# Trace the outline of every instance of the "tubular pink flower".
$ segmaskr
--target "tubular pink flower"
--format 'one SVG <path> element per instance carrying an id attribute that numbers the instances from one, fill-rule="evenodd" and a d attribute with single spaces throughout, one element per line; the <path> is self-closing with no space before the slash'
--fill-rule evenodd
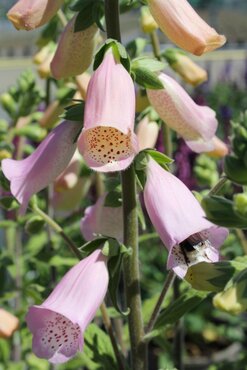
<path id="1" fill-rule="evenodd" d="M 79 75 L 86 71 L 89 67 L 92 61 L 93 57 L 94 50 L 96 45 L 98 33 L 98 27 L 94 24 L 82 31 L 74 32 L 75 22 L 78 14 L 76 14 L 68 23 L 63 32 L 60 38 L 56 52 L 53 59 L 51 63 L 51 70 L 52 74 L 56 79 L 67 78 L 73 76 Z"/>
<path id="2" fill-rule="evenodd" d="M 108 207 L 104 206 L 106 195 L 101 196 L 94 205 L 86 208 L 84 216 L 81 221 L 81 225 L 80 226 L 82 234 L 85 240 L 89 241 L 95 239 L 99 234 L 102 235 L 115 238 L 120 241 L 124 240 L 123 239 L 123 212 L 122 207 Z"/>
<path id="3" fill-rule="evenodd" d="M 190 191 L 180 180 L 170 173 L 161 168 L 151 157 L 147 166 L 147 180 L 144 189 L 144 200 L 146 208 L 150 218 L 162 241 L 169 252 L 167 265 L 170 270 L 172 268 L 177 275 L 182 278 L 186 275 L 187 268 L 200 262 L 215 262 L 219 260 L 219 253 L 218 249 L 228 235 L 227 229 L 217 226 L 206 220 L 204 212 L 199 203 Z"/>
<path id="4" fill-rule="evenodd" d="M 188 2 L 187 0 L 148 0 L 150 11 L 154 18 L 165 35 L 177 45 L 182 48 L 196 55 L 200 55 L 206 52 L 208 52 L 220 47 L 226 42 L 225 36 L 218 34 L 215 29 L 211 27 L 199 16 Z"/>
<path id="5" fill-rule="evenodd" d="M 9 11 L 7 14 L 8 19 L 11 21 L 16 29 L 21 30 L 19 29 L 31 30 L 39 27 L 50 21 L 50 20 L 57 12 L 62 5 L 64 0 L 19 0 Z"/>
<path id="6" fill-rule="evenodd" d="M 90 80 L 87 92 L 84 119 L 84 127 L 78 141 L 78 147 L 88 166 L 95 170 L 102 172 L 108 172 L 124 170 L 129 166 L 138 150 L 137 138 L 133 131 L 134 127 L 135 105 L 135 92 L 133 82 L 129 74 L 120 62 L 116 61 L 111 50 L 106 54 L 101 64 L 94 73 Z"/>
<path id="7" fill-rule="evenodd" d="M 46 187 L 50 183 L 66 168 L 72 157 L 76 149 L 76 145 L 75 140 L 80 131 L 81 128 L 78 122 L 64 121 L 52 131 L 30 156 L 22 160 L 4 159 L 2 162 L 2 169 L 4 174 L 10 182 L 11 193 L 15 196 L 21 205 L 20 211 L 24 214 L 31 196 Z"/>
<path id="8" fill-rule="evenodd" d="M 145 116 L 138 124 L 136 128 L 136 131 L 140 150 L 143 150 L 147 148 L 154 148 L 157 141 L 160 128 L 156 121 L 150 121 L 149 117 Z"/>
<path id="9" fill-rule="evenodd" d="M 167 125 L 183 137 L 187 144 L 194 152 L 208 151 L 212 150 L 214 146 L 211 140 L 214 136 L 217 128 L 218 123 L 215 112 L 210 108 L 206 106 L 201 106 L 197 105 L 182 87 L 173 79 L 163 73 L 158 76 L 164 85 L 164 89 L 158 90 L 147 90 L 148 97 L 150 102 L 161 118 Z"/>
<path id="10" fill-rule="evenodd" d="M 33 350 L 36 356 L 47 359 L 52 363 L 63 363 L 67 361 L 79 351 L 83 350 L 83 334 L 87 326 L 91 322 L 104 298 L 107 290 L 109 278 L 106 263 L 106 257 L 102 254 L 100 250 L 96 250 L 88 257 L 84 259 L 76 265 L 65 275 L 46 300 L 39 306 L 35 305 L 30 307 L 26 317 L 27 324 L 30 330 L 33 334 Z"/>

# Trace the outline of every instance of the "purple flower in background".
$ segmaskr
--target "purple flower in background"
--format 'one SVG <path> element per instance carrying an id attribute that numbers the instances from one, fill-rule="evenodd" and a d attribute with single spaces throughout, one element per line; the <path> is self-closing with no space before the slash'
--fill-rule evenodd
<path id="1" fill-rule="evenodd" d="M 76 265 L 65 275 L 46 300 L 40 305 L 30 307 L 26 317 L 27 324 L 30 330 L 33 334 L 33 351 L 37 357 L 48 359 L 51 363 L 62 363 L 67 361 L 83 348 L 83 334 L 87 326 L 91 322 L 104 298 L 107 290 L 109 278 L 106 263 L 106 257 L 102 254 L 100 250 L 96 250 L 91 255 L 84 259 Z"/>
<path id="2" fill-rule="evenodd" d="M 182 278 L 185 276 L 189 267 L 200 262 L 215 262 L 219 260 L 219 248 L 224 241 L 228 234 L 227 229 L 217 226 L 206 220 L 204 211 L 194 196 L 184 184 L 180 180 L 157 164 L 154 160 L 150 158 L 147 167 L 147 178 L 144 190 L 144 202 L 151 221 L 168 251 L 168 260 L 167 265 L 168 269 L 173 269 L 176 274 Z"/>

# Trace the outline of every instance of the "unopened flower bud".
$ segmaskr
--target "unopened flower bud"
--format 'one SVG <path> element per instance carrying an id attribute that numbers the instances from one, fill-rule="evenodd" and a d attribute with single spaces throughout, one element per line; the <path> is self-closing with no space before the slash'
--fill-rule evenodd
<path id="1" fill-rule="evenodd" d="M 164 54 L 165 58 L 167 53 L 173 53 L 173 58 L 170 59 L 169 56 L 166 58 L 172 69 L 179 74 L 184 81 L 192 85 L 192 86 L 196 86 L 206 81 L 208 77 L 207 72 L 193 61 L 186 55 L 175 49 L 168 49 Z"/>
<path id="2" fill-rule="evenodd" d="M 10 20 L 16 29 L 21 30 L 21 29 L 30 30 L 37 28 L 49 22 L 52 17 L 56 14 L 58 10 L 63 4 L 63 0 L 19 0 L 9 11 L 7 14 L 8 19 Z"/>
<path id="3" fill-rule="evenodd" d="M 149 9 L 147 6 L 143 6 L 141 9 L 141 27 L 143 32 L 146 33 L 151 33 L 157 29 L 158 29 L 159 26 L 158 25 L 151 14 Z"/>
<path id="4" fill-rule="evenodd" d="M 51 75 L 51 61 L 53 60 L 54 52 L 50 52 L 45 59 L 39 66 L 37 70 L 38 73 L 41 78 L 44 79 L 49 78 Z"/>
<path id="5" fill-rule="evenodd" d="M 16 331 L 17 330 L 19 323 L 19 322 L 18 318 L 13 315 L 5 310 L 1 308 L 0 309 L 0 338 L 7 338 L 11 337 L 15 330 Z"/>
<path id="6" fill-rule="evenodd" d="M 142 150 L 148 148 L 154 148 L 157 141 L 158 136 L 159 132 L 159 125 L 154 121 L 150 121 L 147 115 L 138 123 L 136 130 L 140 150 Z"/>
<path id="7" fill-rule="evenodd" d="M 247 217 L 247 194 L 245 193 L 241 193 L 239 194 L 235 194 L 233 199 L 234 203 L 234 208 L 235 212 L 241 214 L 239 215 Z"/>
<path id="8" fill-rule="evenodd" d="M 220 139 L 216 136 L 214 136 L 212 140 L 213 144 L 214 144 L 214 148 L 212 151 L 206 152 L 206 156 L 207 155 L 214 158 L 222 158 L 226 156 L 228 154 L 229 150 L 227 145 Z"/>
<path id="9" fill-rule="evenodd" d="M 213 299 L 213 303 L 215 307 L 219 309 L 236 315 L 246 311 L 247 309 L 247 291 L 246 287 L 247 273 L 247 268 L 238 274 L 233 280 L 229 286 L 222 292 L 218 293 Z"/>

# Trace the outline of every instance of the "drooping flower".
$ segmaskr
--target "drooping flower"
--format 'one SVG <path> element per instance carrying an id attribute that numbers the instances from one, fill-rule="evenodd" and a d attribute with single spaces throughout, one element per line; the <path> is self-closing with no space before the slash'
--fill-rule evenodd
<path id="1" fill-rule="evenodd" d="M 218 123 L 216 117 L 216 113 L 210 108 L 206 106 L 201 106 L 197 105 L 182 87 L 173 79 L 163 73 L 158 76 L 164 85 L 164 89 L 158 90 L 147 90 L 148 97 L 152 105 L 164 122 L 171 128 L 183 137 L 189 147 L 195 152 L 208 151 L 215 149 L 212 140 L 216 131 Z"/>
<path id="2" fill-rule="evenodd" d="M 56 52 L 53 59 L 51 63 L 51 71 L 53 76 L 57 79 L 66 78 L 74 76 L 81 74 L 86 71 L 92 62 L 94 50 L 96 45 L 98 33 L 98 27 L 94 24 L 82 31 L 74 32 L 75 25 L 77 13 L 68 23 L 63 32 L 60 38 Z"/>
<path id="3" fill-rule="evenodd" d="M 22 160 L 4 159 L 2 162 L 2 169 L 4 174 L 10 182 L 10 188 L 12 193 L 17 199 L 21 205 L 20 211 L 23 213 L 26 210 L 30 197 L 44 188 L 50 183 L 65 169 L 72 157 L 76 149 L 76 143 L 75 141 L 81 129 L 80 125 L 76 122 L 68 121 L 64 121 L 51 132 L 30 156 Z"/>
<path id="4" fill-rule="evenodd" d="M 39 27 L 50 21 L 50 20 L 57 12 L 62 5 L 64 0 L 19 0 L 9 11 L 7 14 L 8 19 L 11 21 L 16 29 L 21 30 L 19 29 L 31 30 Z"/>
<path id="5" fill-rule="evenodd" d="M 148 3 L 151 13 L 161 29 L 168 38 L 181 48 L 190 52 L 196 55 L 200 55 L 206 52 L 208 52 L 220 47 L 226 42 L 226 38 L 222 35 L 219 35 L 214 28 L 210 27 L 195 11 L 187 0 L 148 0 Z"/>
<path id="6" fill-rule="evenodd" d="M 147 167 L 147 180 L 144 189 L 144 200 L 147 211 L 153 224 L 169 253 L 167 265 L 169 269 L 173 269 L 176 274 L 182 278 L 186 275 L 188 267 L 196 264 L 200 262 L 215 262 L 219 260 L 219 253 L 218 249 L 228 235 L 227 229 L 217 226 L 206 220 L 204 211 L 197 200 L 185 185 L 173 175 L 159 166 L 154 160 L 150 158 Z"/>
<path id="7" fill-rule="evenodd" d="M 41 358 L 45 358 L 52 363 L 63 363 L 67 361 L 79 351 L 83 350 L 83 334 L 87 326 L 91 322 L 104 298 L 107 290 L 109 278 L 106 263 L 106 259 L 103 255 L 100 250 L 96 250 L 88 257 L 84 259 L 76 265 L 65 275 L 46 300 L 39 306 L 35 305 L 30 307 L 26 317 L 27 324 L 30 330 L 33 334 L 33 350 L 36 355 Z"/>
<path id="8" fill-rule="evenodd" d="M 15 330 L 17 330 L 19 323 L 19 322 L 18 318 L 7 311 L 1 308 L 0 309 L 0 338 L 7 338 L 11 337 Z"/>
<path id="9" fill-rule="evenodd" d="M 81 221 L 81 226 L 80 224 L 82 234 L 85 240 L 89 241 L 97 238 L 97 235 L 102 235 L 110 237 L 115 238 L 120 241 L 124 240 L 123 239 L 123 211 L 121 206 L 117 207 L 109 207 L 104 205 L 107 194 L 102 195 L 94 205 L 86 208 L 84 216 Z"/>
<path id="10" fill-rule="evenodd" d="M 88 166 L 95 170 L 102 172 L 107 172 L 123 170 L 129 166 L 138 150 L 137 138 L 133 131 L 134 127 L 135 105 L 135 92 L 133 82 L 129 74 L 120 62 L 117 61 L 110 49 L 105 55 L 103 61 L 91 77 L 87 92 L 84 119 L 84 127 L 78 141 L 78 147 Z"/>
<path id="11" fill-rule="evenodd" d="M 159 130 L 159 126 L 156 121 L 150 121 L 150 120 L 147 114 L 140 122 L 139 122 L 136 128 L 136 132 L 138 140 L 140 150 L 142 150 L 148 148 L 154 148 L 158 138 Z"/>

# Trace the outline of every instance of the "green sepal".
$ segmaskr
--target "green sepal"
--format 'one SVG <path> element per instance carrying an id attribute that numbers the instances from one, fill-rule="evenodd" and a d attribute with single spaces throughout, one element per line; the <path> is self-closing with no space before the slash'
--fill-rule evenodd
<path id="1" fill-rule="evenodd" d="M 117 294 L 122 268 L 123 258 L 129 258 L 125 255 L 130 255 L 131 251 L 131 249 L 126 247 L 122 244 L 118 244 L 118 248 L 116 244 L 115 245 L 115 255 L 110 256 L 108 260 L 108 269 L 110 278 L 109 280 L 109 284 L 108 288 L 112 303 L 114 307 L 120 314 L 125 316 L 129 314 L 130 311 L 129 308 L 125 311 L 122 311 L 118 304 Z"/>
<path id="2" fill-rule="evenodd" d="M 40 216 L 33 216 L 26 222 L 25 227 L 25 231 L 30 234 L 36 234 L 38 233 L 44 228 L 45 222 Z"/>
<path id="3" fill-rule="evenodd" d="M 164 89 L 164 85 L 156 74 L 148 69 L 149 68 L 137 67 L 132 67 L 131 72 L 131 74 L 136 83 L 141 86 L 150 89 Z"/>
<path id="4" fill-rule="evenodd" d="M 183 50 L 176 48 L 168 48 L 164 51 L 160 53 L 161 57 L 165 59 L 169 64 L 170 65 L 171 65 L 177 62 L 177 55 L 188 55 Z"/>
<path id="5" fill-rule="evenodd" d="M 105 42 L 100 48 L 97 52 L 94 59 L 93 69 L 96 70 L 102 62 L 105 54 L 109 48 L 112 48 L 115 58 L 118 59 L 128 72 L 130 71 L 130 60 L 127 52 L 124 46 L 119 42 L 113 39 L 109 38 Z"/>
<path id="6" fill-rule="evenodd" d="M 145 336 L 145 339 L 150 339 L 159 336 L 163 331 L 165 326 L 167 325 L 176 323 L 186 313 L 193 309 L 203 301 L 207 296 L 209 292 L 203 292 L 191 289 L 184 293 L 177 299 L 167 307 L 163 310 L 161 312 L 158 318 L 154 327 L 153 331 L 149 333 Z"/>
<path id="7" fill-rule="evenodd" d="M 66 120 L 82 122 L 84 121 L 84 114 L 85 102 L 83 101 L 79 102 L 81 103 L 71 105 L 65 108 L 65 110 L 61 117 L 62 118 Z"/>
<path id="8" fill-rule="evenodd" d="M 247 229 L 247 217 L 242 217 L 234 211 L 234 204 L 232 201 L 219 196 L 213 195 L 215 196 L 208 196 L 202 199 L 201 204 L 206 214 L 208 220 L 218 225 L 233 228 L 238 228 Z"/>
<path id="9" fill-rule="evenodd" d="M 104 29 L 101 23 L 101 18 L 103 17 L 104 13 L 104 4 L 103 0 L 85 0 L 83 1 L 79 0 L 73 5 L 69 8 L 73 11 L 79 12 L 76 18 L 74 30 L 74 32 L 79 32 L 84 30 L 88 28 L 93 24 L 96 23 L 101 30 L 104 31 Z"/>
<path id="10" fill-rule="evenodd" d="M 224 170 L 228 179 L 234 182 L 235 183 L 242 185 L 247 185 L 247 168 L 245 164 L 244 160 L 237 158 L 233 156 L 227 156 L 225 157 L 224 166 Z"/>
<path id="11" fill-rule="evenodd" d="M 145 38 L 137 37 L 137 38 L 131 41 L 126 45 L 126 49 L 131 59 L 136 58 L 142 53 L 144 49 L 147 44 L 147 40 Z"/>
<path id="12" fill-rule="evenodd" d="M 132 59 L 131 65 L 131 69 L 142 68 L 147 69 L 152 72 L 158 72 L 164 69 L 166 65 L 164 62 L 161 62 L 153 58 L 144 57 L 140 57 L 133 60 Z"/>
<path id="13" fill-rule="evenodd" d="M 94 240 L 86 242 L 84 245 L 79 248 L 80 251 L 85 258 L 87 256 L 96 250 L 97 249 L 101 247 L 108 239 L 107 237 L 101 237 Z"/>

